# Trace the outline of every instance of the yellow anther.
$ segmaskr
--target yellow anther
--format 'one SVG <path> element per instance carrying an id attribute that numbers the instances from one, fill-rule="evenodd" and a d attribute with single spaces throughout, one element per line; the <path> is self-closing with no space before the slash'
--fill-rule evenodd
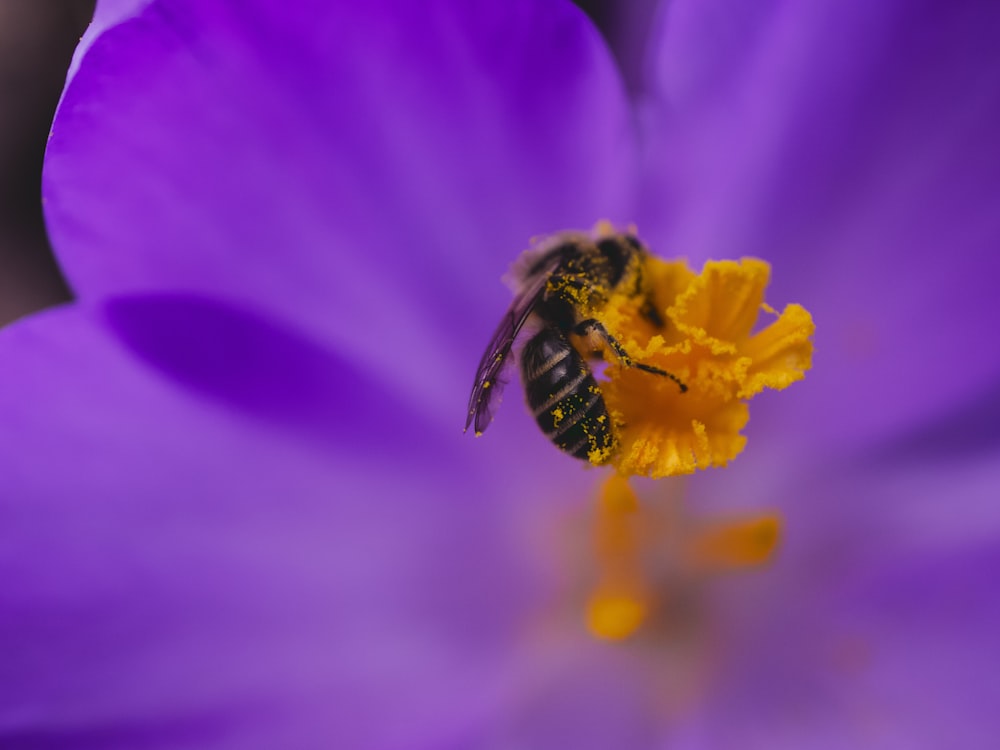
<path id="1" fill-rule="evenodd" d="M 592 596 L 587 606 L 586 621 L 588 629 L 595 637 L 607 640 L 621 640 L 630 636 L 638 630 L 646 618 L 647 610 L 645 603 L 638 598 L 624 594 L 609 592 L 600 592 Z"/>
<path id="2" fill-rule="evenodd" d="M 690 540 L 689 552 L 691 564 L 707 569 L 730 569 L 756 566 L 767 562 L 772 556 L 780 539 L 781 519 L 774 513 L 757 517 L 715 524 L 704 529 Z"/>

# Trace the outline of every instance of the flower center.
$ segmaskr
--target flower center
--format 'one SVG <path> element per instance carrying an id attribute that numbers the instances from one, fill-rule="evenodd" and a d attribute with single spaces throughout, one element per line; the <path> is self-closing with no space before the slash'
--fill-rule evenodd
<path id="1" fill-rule="evenodd" d="M 673 608 L 684 607 L 691 589 L 712 576 L 758 567 L 769 561 L 779 541 L 781 523 L 779 515 L 771 513 L 706 521 L 693 519 L 684 513 L 682 498 L 659 495 L 657 503 L 641 504 L 629 482 L 615 473 L 602 486 L 592 528 L 593 576 L 585 613 L 586 623 L 591 634 L 600 639 L 619 641 L 634 635 L 645 625 L 668 623 L 678 612 Z"/>
<path id="2" fill-rule="evenodd" d="M 622 475 L 658 478 L 691 473 L 698 469 L 725 465 L 742 451 L 747 441 L 741 433 L 749 418 L 748 400 L 765 389 L 780 390 L 802 378 L 811 365 L 813 324 L 810 314 L 800 305 L 790 304 L 779 314 L 763 301 L 771 267 L 764 261 L 746 258 L 739 261 L 709 261 L 697 275 L 682 261 L 667 261 L 649 254 L 641 266 L 640 294 L 625 284 L 599 308 L 590 311 L 641 367 L 629 366 L 612 352 L 604 352 L 607 365 L 601 390 L 615 428 L 617 447 L 611 456 L 602 456 L 594 463 L 610 463 Z M 674 376 L 687 387 L 682 391 L 673 379 L 650 375 L 648 368 L 656 368 Z M 755 332 L 761 312 L 774 318 Z M 611 231 L 600 223 L 595 232 Z"/>

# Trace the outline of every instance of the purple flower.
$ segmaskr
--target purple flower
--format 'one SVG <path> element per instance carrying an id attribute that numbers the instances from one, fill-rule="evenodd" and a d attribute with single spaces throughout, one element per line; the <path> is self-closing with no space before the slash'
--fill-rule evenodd
<path id="1" fill-rule="evenodd" d="M 17 748 L 300 747 L 987 747 L 996 733 L 1000 611 L 992 580 L 1000 558 L 996 463 L 1000 350 L 992 344 L 1000 176 L 997 11 L 982 4 L 804 3 L 728 8 L 722 3 L 671 2 L 660 12 L 646 97 L 629 100 L 605 45 L 579 10 L 558 1 L 276 4 L 253 0 L 139 0 L 101 3 L 53 125 L 43 189 L 53 244 L 79 300 L 21 322 L 0 333 L 1 645 L 0 745 Z M 757 254 L 774 265 L 773 300 L 805 303 L 817 318 L 816 369 L 806 381 L 755 410 L 748 451 L 726 469 L 696 476 L 683 488 L 685 519 L 774 510 L 784 518 L 784 542 L 769 570 L 710 582 L 687 564 L 641 571 L 664 600 L 665 618 L 623 645 L 587 636 L 574 593 L 583 571 L 558 545 L 590 507 L 596 476 L 552 448 L 516 401 L 514 384 L 493 428 L 478 442 L 460 434 L 471 369 L 508 298 L 496 279 L 531 236 L 602 220 L 636 224 L 653 251 L 694 260 Z M 678 485 L 645 487 L 654 499 Z"/>

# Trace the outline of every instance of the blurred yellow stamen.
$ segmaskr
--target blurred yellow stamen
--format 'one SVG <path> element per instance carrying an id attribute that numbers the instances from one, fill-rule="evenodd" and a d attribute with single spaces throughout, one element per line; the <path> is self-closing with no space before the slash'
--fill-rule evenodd
<path id="1" fill-rule="evenodd" d="M 622 475 L 643 475 L 655 478 L 691 473 L 698 469 L 725 465 L 743 450 L 747 440 L 741 433 L 750 416 L 746 401 L 766 388 L 780 390 L 802 378 L 811 365 L 813 323 L 810 314 L 799 305 L 789 305 L 779 314 L 764 303 L 764 292 L 769 280 L 770 265 L 758 259 L 708 262 L 698 276 L 682 261 L 668 262 L 651 255 L 643 270 L 644 295 L 621 290 L 596 315 L 636 361 L 673 373 L 688 387 L 683 394 L 674 381 L 623 365 L 614 355 L 608 355 L 607 381 L 601 387 L 615 426 L 619 445 L 609 461 Z M 666 325 L 658 329 L 641 310 L 643 301 L 648 298 Z M 761 311 L 776 318 L 756 333 L 752 332 Z"/>
<path id="2" fill-rule="evenodd" d="M 592 635 L 603 640 L 624 640 L 636 632 L 645 620 L 647 612 L 646 605 L 638 598 L 624 593 L 606 592 L 599 592 L 594 594 L 587 606 L 587 626 Z"/>
<path id="3" fill-rule="evenodd" d="M 599 639 L 617 641 L 629 638 L 652 619 L 659 621 L 668 616 L 667 604 L 685 598 L 673 596 L 678 587 L 685 587 L 714 574 L 761 566 L 770 560 L 779 542 L 781 527 L 781 518 L 775 513 L 698 523 L 685 516 L 680 501 L 660 507 L 643 508 L 626 478 L 613 473 L 601 487 L 593 528 L 592 547 L 595 572 L 586 606 L 585 619 L 588 631 Z"/>
<path id="4" fill-rule="evenodd" d="M 635 494 L 627 480 L 622 477 L 612 475 L 605 482 L 602 488 L 599 500 L 601 509 L 609 518 L 616 520 L 625 515 L 638 511 L 638 502 Z"/>
<path id="5" fill-rule="evenodd" d="M 637 513 L 639 509 L 637 498 L 625 478 L 613 474 L 602 487 L 597 512 L 594 537 L 594 548 L 599 577 L 595 591 L 587 605 L 587 625 L 592 634 L 603 639 L 618 640 L 628 637 L 642 624 L 646 614 L 646 607 L 643 601 L 639 554 L 640 545 Z"/>
<path id="6" fill-rule="evenodd" d="M 695 535 L 691 540 L 688 552 L 690 563 L 701 568 L 722 570 L 756 566 L 767 562 L 775 551 L 780 537 L 781 525 L 780 517 L 775 514 L 766 514 L 761 516 L 711 525 Z"/>

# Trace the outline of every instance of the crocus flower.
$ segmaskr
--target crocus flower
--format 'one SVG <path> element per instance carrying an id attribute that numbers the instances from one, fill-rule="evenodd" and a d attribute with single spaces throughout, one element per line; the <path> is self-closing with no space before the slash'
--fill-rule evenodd
<path id="1" fill-rule="evenodd" d="M 0 728 L 3 747 L 543 747 L 986 747 L 995 735 L 1000 612 L 992 577 L 1000 558 L 996 496 L 996 388 L 1000 351 L 990 344 L 998 172 L 995 10 L 970 3 L 931 8 L 912 3 L 668 4 L 661 18 L 653 98 L 629 101 L 603 41 L 579 10 L 559 1 L 269 4 L 260 0 L 123 0 L 100 3 L 54 122 L 43 188 L 53 245 L 79 299 L 0 333 L 3 695 Z M 531 236 L 601 220 L 636 225 L 653 251 L 692 260 L 760 256 L 775 269 L 771 299 L 806 304 L 818 320 L 815 370 L 806 381 L 755 406 L 747 451 L 724 469 L 647 485 L 604 484 L 595 519 L 586 519 L 599 475 L 553 449 L 512 397 L 480 441 L 459 431 L 471 369 L 507 298 L 496 278 Z M 626 642 L 594 639 L 582 616 L 589 585 L 622 572 L 649 597 Z M 768 558 L 780 516 L 784 541 L 765 571 L 717 577 Z"/>

